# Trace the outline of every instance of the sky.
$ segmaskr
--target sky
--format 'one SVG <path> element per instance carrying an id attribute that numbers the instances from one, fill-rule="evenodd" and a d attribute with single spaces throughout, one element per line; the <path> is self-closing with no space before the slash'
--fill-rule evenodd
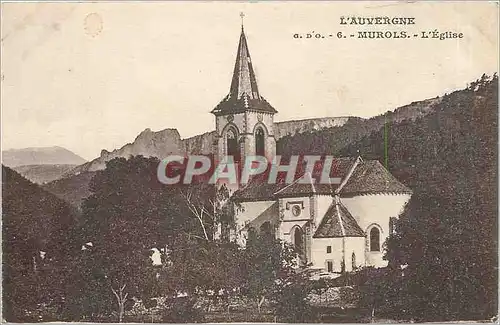
<path id="1" fill-rule="evenodd" d="M 260 92 L 279 112 L 275 117 L 276 121 L 319 117 L 346 116 L 371 117 L 415 101 L 433 97 L 464 87 L 484 73 L 491 74 L 498 71 L 498 4 L 493 2 L 415 2 L 296 2 L 189 2 L 39 3 L 1 3 L 1 75 L 2 149 L 51 146 L 64 147 L 89 160 L 97 157 L 102 149 L 110 151 L 130 142 L 145 128 L 157 131 L 167 128 L 176 128 L 183 138 L 214 130 L 214 117 L 209 113 L 229 91 L 241 26 L 240 12 L 244 12 L 244 26 Z M 351 38 L 299 39 L 292 37 L 297 33 L 348 34 L 363 30 L 390 31 L 407 30 L 410 34 L 436 30 L 462 32 L 463 39 L 382 39 L 375 40 Z M 341 16 L 352 17 L 415 17 L 415 26 L 347 26 L 339 24 Z"/>

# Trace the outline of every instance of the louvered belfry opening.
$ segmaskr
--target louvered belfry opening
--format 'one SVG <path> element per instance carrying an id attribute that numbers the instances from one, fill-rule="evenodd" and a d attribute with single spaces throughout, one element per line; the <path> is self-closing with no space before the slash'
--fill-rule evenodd
<path id="1" fill-rule="evenodd" d="M 240 162 L 240 158 L 241 158 L 239 145 L 237 135 L 235 131 L 231 129 L 227 132 L 226 138 L 227 146 L 227 154 L 228 156 L 232 156 L 234 160 L 234 162 Z"/>
<path id="2" fill-rule="evenodd" d="M 261 127 L 257 128 L 255 135 L 255 141 L 256 155 L 259 156 L 265 156 L 265 137 L 264 132 Z"/>

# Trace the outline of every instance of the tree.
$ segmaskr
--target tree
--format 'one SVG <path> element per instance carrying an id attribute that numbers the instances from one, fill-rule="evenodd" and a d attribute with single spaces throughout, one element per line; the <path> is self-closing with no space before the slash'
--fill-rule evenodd
<path id="1" fill-rule="evenodd" d="M 414 193 L 397 225 L 397 233 L 389 237 L 387 258 L 394 269 L 405 267 L 400 284 L 398 301 L 405 301 L 404 310 L 418 320 L 438 320 L 481 319 L 488 318 L 497 313 L 498 262 L 497 213 L 497 135 L 498 79 L 496 75 L 490 78 L 484 75 L 467 89 L 455 92 L 445 97 L 435 111 L 424 119 L 417 120 L 415 125 L 397 126 L 391 129 L 392 169 L 404 176 L 406 182 L 414 189 Z M 418 137 L 423 135 L 427 141 L 422 142 Z M 395 157 L 405 157 L 405 161 Z"/>
<path id="2" fill-rule="evenodd" d="M 312 275 L 312 271 L 307 269 L 300 269 L 295 272 L 291 273 L 287 278 L 281 279 L 275 287 L 273 295 L 276 316 L 280 322 L 293 323 L 293 322 L 304 323 L 317 322 L 317 316 L 309 301 L 309 296 L 313 293 L 318 293 L 325 289 L 318 281 L 314 281 L 310 279 Z"/>
<path id="3" fill-rule="evenodd" d="M 259 314 L 261 312 L 261 308 L 266 299 L 271 297 L 277 286 L 281 285 L 289 276 L 295 272 L 294 268 L 296 263 L 296 255 L 292 246 L 274 238 L 272 234 L 260 233 L 255 239 L 248 242 L 245 251 L 245 263 L 243 271 L 245 278 L 246 288 L 246 294 L 251 298 L 255 299 Z"/>
<path id="4" fill-rule="evenodd" d="M 97 173 L 92 180 L 90 186 L 92 194 L 83 204 L 82 243 L 91 243 L 76 257 L 73 265 L 78 271 L 73 292 L 84 292 L 76 295 L 72 305 L 84 315 L 90 315 L 94 318 L 117 310 L 118 320 L 122 322 L 127 303 L 132 298 L 146 299 L 155 295 L 176 297 L 180 293 L 186 293 L 194 297 L 209 292 L 230 291 L 238 286 L 236 280 L 239 267 L 239 252 L 235 244 L 215 240 L 214 233 L 218 223 L 224 222 L 230 215 L 232 205 L 228 204 L 228 191 L 200 181 L 187 185 L 163 185 L 157 178 L 158 159 L 138 156 L 129 159 L 117 158 L 107 163 L 106 169 Z M 150 257 L 153 247 L 162 252 L 162 266 L 153 266 Z M 100 298 L 88 300 L 89 295 Z M 81 285 L 87 289 L 77 291 Z"/>
<path id="5" fill-rule="evenodd" d="M 242 209 L 241 204 L 230 199 L 230 193 L 226 186 L 213 185 L 200 181 L 193 184 L 178 187 L 178 190 L 187 207 L 191 213 L 189 214 L 198 220 L 201 229 L 203 233 L 203 238 L 209 241 L 219 239 L 219 235 L 223 235 L 223 239 L 228 240 L 230 229 L 234 228 L 234 216 L 237 211 Z"/>
<path id="6" fill-rule="evenodd" d="M 156 177 L 156 171 L 159 161 L 154 158 L 146 158 L 138 156 L 127 160 L 120 158 L 108 162 L 106 169 L 97 173 L 92 180 L 90 187 L 92 195 L 83 202 L 83 225 L 81 231 L 82 243 L 90 243 L 77 257 L 74 264 L 78 271 L 75 281 L 75 285 L 87 287 L 83 295 L 93 294 L 98 305 L 93 302 L 88 301 L 88 297 L 76 297 L 76 304 L 86 301 L 82 313 L 87 314 L 105 314 L 114 309 L 110 303 L 114 298 L 118 313 L 118 321 L 122 321 L 126 304 L 133 297 L 146 297 L 154 293 L 147 290 L 152 288 L 150 281 L 155 278 L 156 270 L 150 258 L 152 248 L 162 249 L 172 243 L 178 232 L 190 230 L 189 219 L 183 218 L 182 209 L 171 200 L 172 189 L 161 184 Z M 78 291 L 78 286 L 73 293 Z"/>

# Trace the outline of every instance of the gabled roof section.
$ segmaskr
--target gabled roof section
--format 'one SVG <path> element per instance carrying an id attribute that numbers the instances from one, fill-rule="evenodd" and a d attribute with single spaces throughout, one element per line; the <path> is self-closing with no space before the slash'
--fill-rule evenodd
<path id="1" fill-rule="evenodd" d="M 260 201 L 267 201 L 274 200 L 274 193 L 285 187 L 287 185 L 285 182 L 285 177 L 278 175 L 276 183 L 270 184 L 268 182 L 268 172 L 263 174 L 253 176 L 246 185 L 239 189 L 233 194 L 232 199 L 239 202 Z"/>
<path id="2" fill-rule="evenodd" d="M 267 201 L 279 198 L 294 197 L 304 197 L 312 195 L 339 195 L 343 197 L 347 197 L 359 195 L 388 193 L 401 194 L 412 194 L 411 190 L 399 181 L 376 160 L 371 160 L 365 161 L 360 158 L 347 157 L 333 158 L 329 176 L 332 178 L 341 178 L 341 183 L 330 183 L 322 184 L 320 183 L 324 160 L 317 163 L 313 171 L 298 171 L 295 181 L 287 185 L 284 173 L 279 173 L 276 184 L 268 184 L 269 166 L 267 172 L 252 177 L 249 183 L 240 189 L 232 197 L 238 201 Z"/>
<path id="3" fill-rule="evenodd" d="M 279 203 L 276 201 L 269 207 L 265 210 L 258 216 L 250 222 L 243 228 L 247 229 L 254 228 L 258 229 L 264 222 L 268 221 L 272 223 L 272 224 L 276 224 L 280 216 L 279 211 Z"/>
<path id="4" fill-rule="evenodd" d="M 347 237 L 364 237 L 365 234 L 345 206 L 344 207 L 336 197 L 333 203 L 327 211 L 313 237 L 316 238 L 324 238 Z"/>
<path id="5" fill-rule="evenodd" d="M 307 172 L 300 177 L 291 184 L 290 184 L 278 191 L 272 194 L 278 197 L 306 196 L 310 194 L 317 194 L 316 189 L 313 178 L 310 172 Z M 330 193 L 334 192 L 330 188 Z"/>
<path id="6" fill-rule="evenodd" d="M 339 193 L 343 196 L 350 196 L 368 194 L 386 193 L 403 194 L 412 194 L 411 188 L 410 189 L 400 182 L 377 160 L 369 160 L 360 162 L 345 185 Z"/>
<path id="7" fill-rule="evenodd" d="M 258 88 L 256 78 L 251 59 L 245 34 L 242 26 L 240 37 L 234 70 L 229 93 L 211 112 L 216 115 L 223 115 L 239 113 L 249 110 L 273 114 L 278 112 L 260 95 Z"/>
<path id="8" fill-rule="evenodd" d="M 298 175 L 293 183 L 289 184 L 286 183 L 286 174 L 282 173 L 278 173 L 278 178 L 276 184 L 268 184 L 269 169 L 264 173 L 252 177 L 247 185 L 235 192 L 233 198 L 238 201 L 259 201 L 270 200 L 282 197 L 301 197 L 315 194 L 322 195 L 332 195 L 340 184 L 334 184 L 328 183 L 324 184 L 320 184 L 321 176 L 324 160 L 317 163 L 313 171 L 306 176 L 307 171 L 303 170 L 302 172 L 298 171 L 296 175 Z M 332 178 L 337 177 L 343 180 L 349 173 L 356 161 L 356 158 L 349 157 L 333 158 L 329 176 Z M 305 180 L 303 183 L 299 181 L 305 174 Z M 316 180 L 312 184 L 312 179 Z"/>
<path id="9" fill-rule="evenodd" d="M 306 196 L 315 194 L 320 195 L 333 195 L 337 188 L 343 183 L 322 183 L 320 182 L 323 169 L 324 160 L 317 163 L 312 173 L 306 171 L 302 173 L 302 176 L 292 183 L 274 194 L 277 197 L 293 197 Z M 350 157 L 342 157 L 340 158 L 334 158 L 330 169 L 329 178 L 340 178 L 342 181 L 349 177 L 351 169 L 355 166 L 357 159 Z"/>

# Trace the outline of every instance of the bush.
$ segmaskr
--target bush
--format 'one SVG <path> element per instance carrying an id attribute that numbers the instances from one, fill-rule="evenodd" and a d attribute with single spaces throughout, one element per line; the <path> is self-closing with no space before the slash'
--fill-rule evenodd
<path id="1" fill-rule="evenodd" d="M 195 307 L 195 299 L 188 297 L 181 297 L 173 299 L 171 304 L 162 314 L 162 322 L 169 323 L 196 323 L 204 321 L 204 313 L 199 309 Z"/>

